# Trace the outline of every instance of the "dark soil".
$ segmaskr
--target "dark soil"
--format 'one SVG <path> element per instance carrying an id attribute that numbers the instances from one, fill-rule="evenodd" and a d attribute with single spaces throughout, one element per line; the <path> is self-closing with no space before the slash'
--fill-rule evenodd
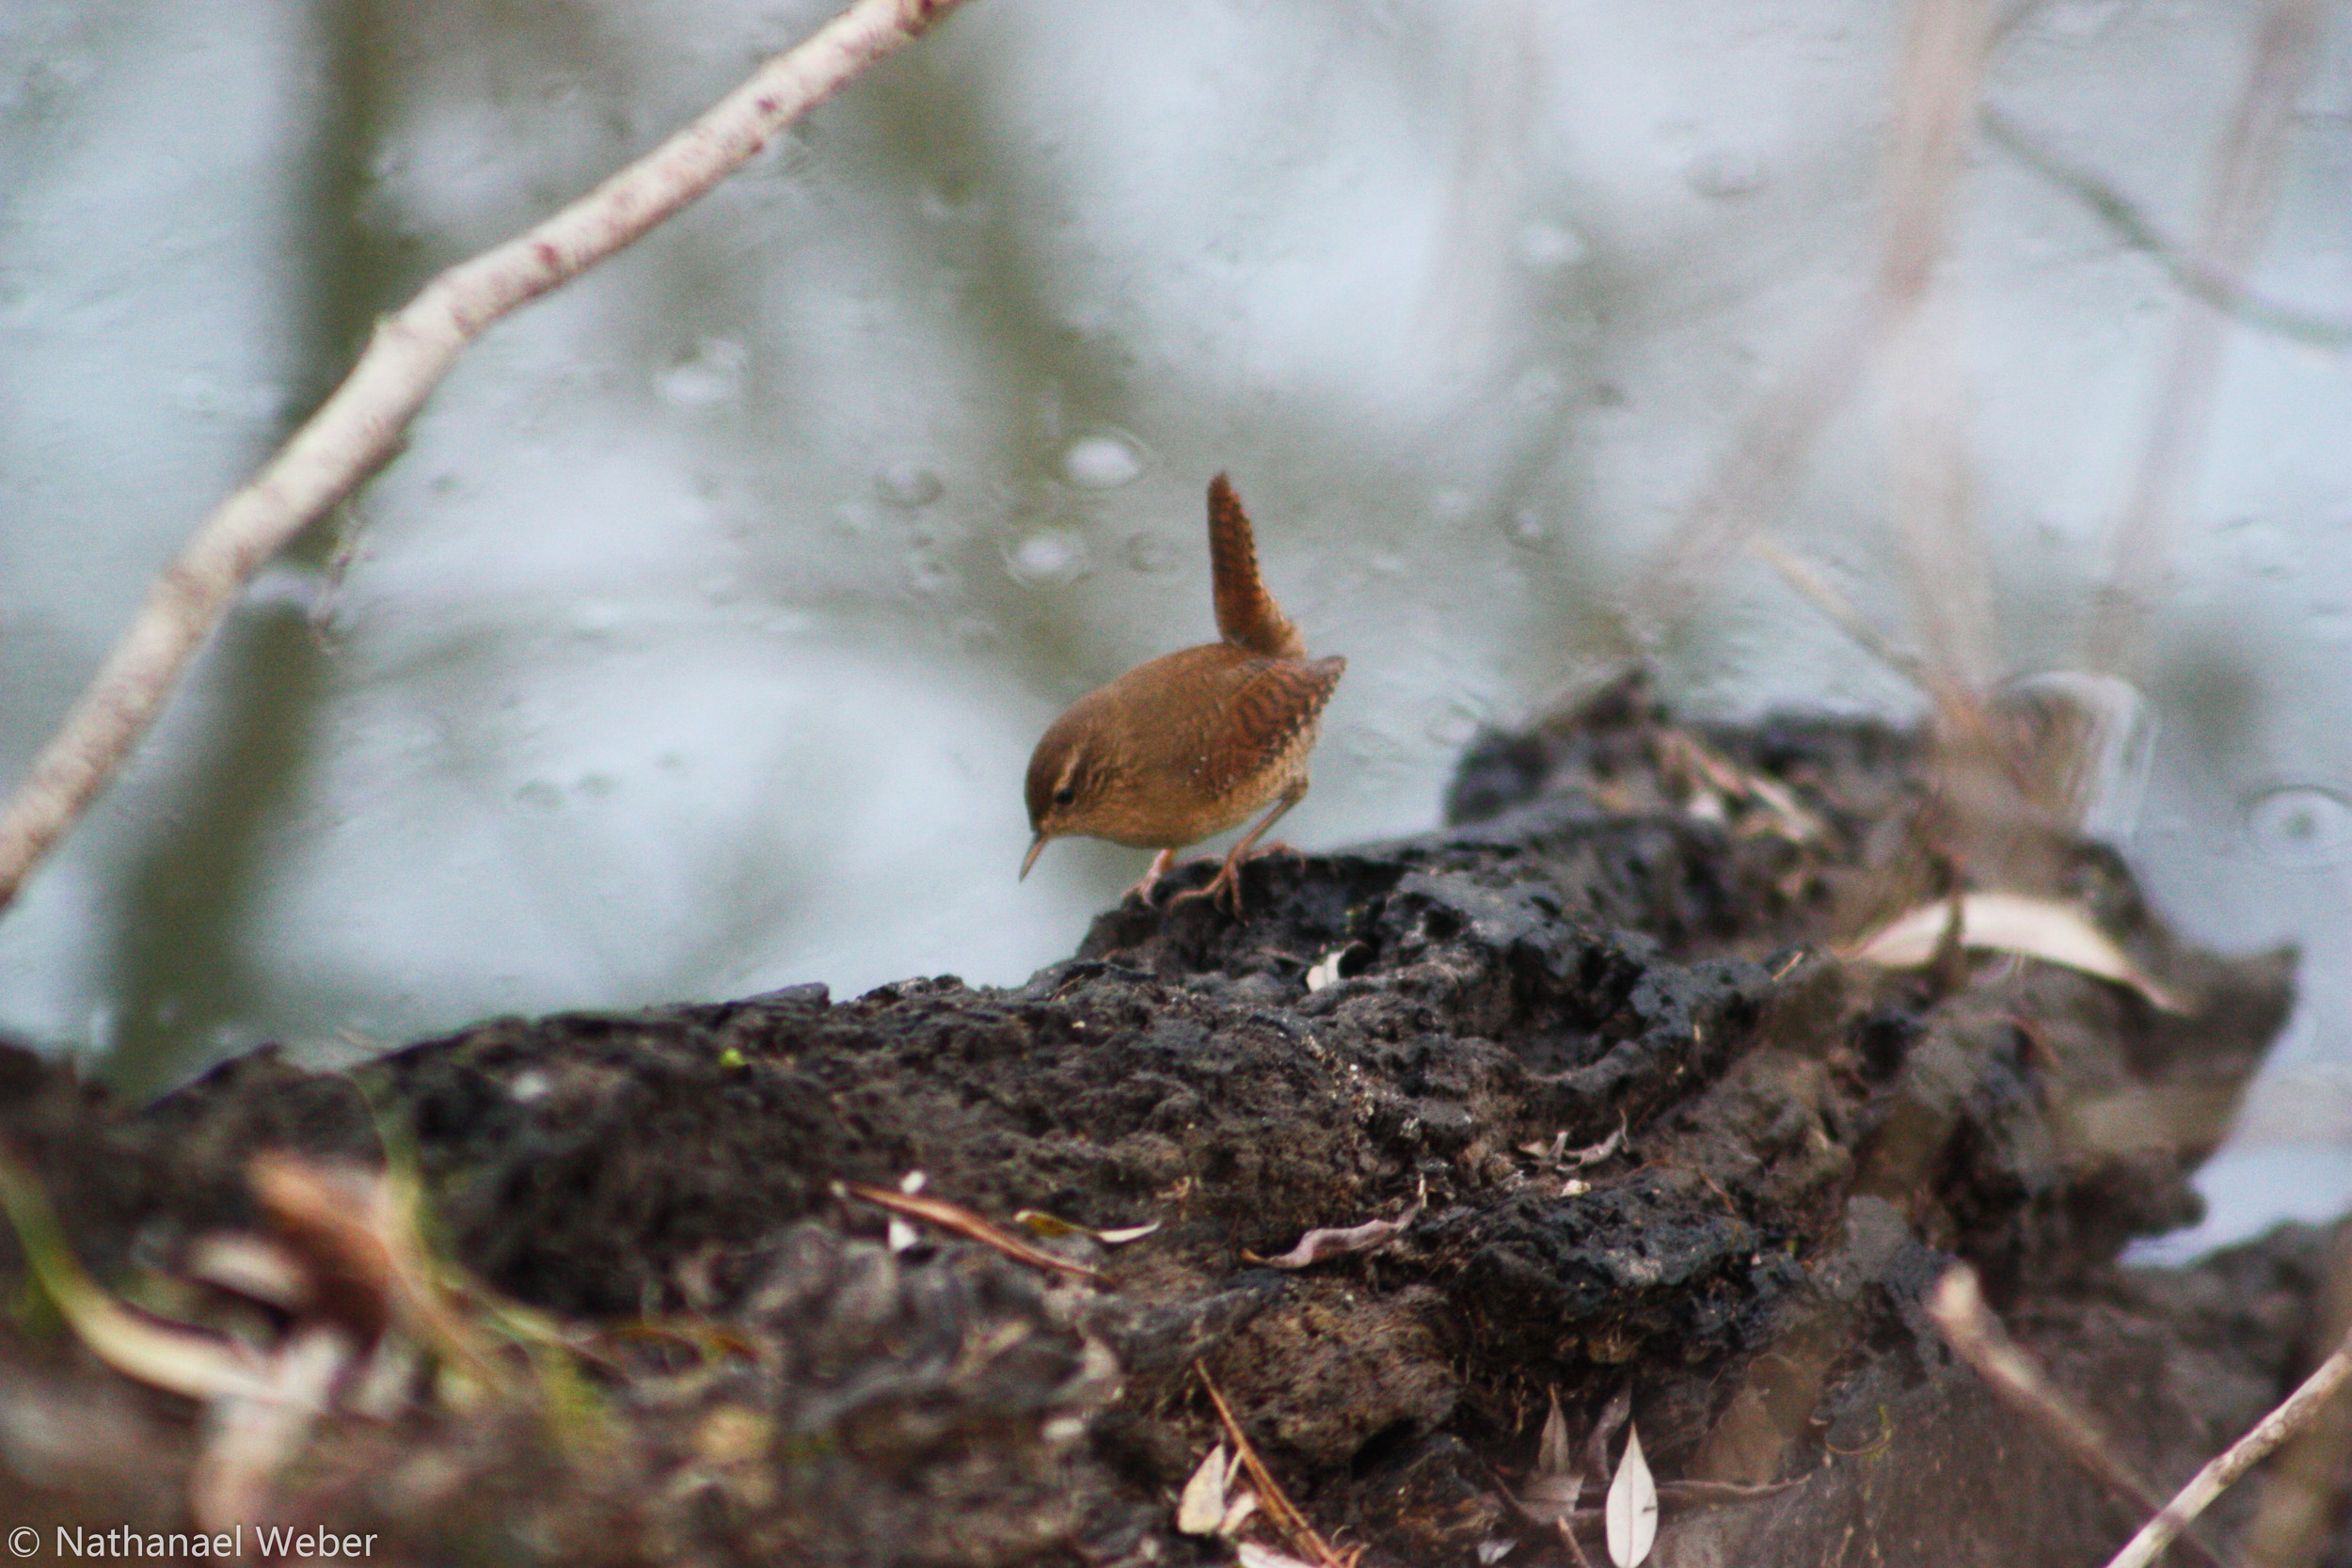
<path id="1" fill-rule="evenodd" d="M 134 1113 L 25 1053 L 0 1053 L 0 1130 L 57 1206 L 76 1255 L 112 1289 L 163 1300 L 199 1237 L 257 1223 L 247 1163 L 272 1148 L 416 1170 L 446 1255 L 497 1295 L 552 1316 L 520 1395 L 461 1399 L 421 1371 L 391 1400 L 340 1400 L 268 1477 L 258 1518 L 377 1533 L 370 1561 L 1057 1564 L 1232 1561 L 1233 1544 L 1177 1532 L 1175 1497 L 1220 1433 L 1204 1373 L 1308 1519 L 1366 1564 L 1575 1561 L 1552 1526 L 1520 1509 L 1555 1394 L 1580 1454 L 1621 1393 L 1666 1494 L 1659 1562 L 2099 1564 L 2139 1514 L 1983 1389 L 1928 1324 L 1920 1294 L 1957 1258 L 1975 1263 L 2013 1333 L 2164 1493 L 2280 1400 L 2321 1350 L 2330 1238 L 2291 1227 L 2189 1272 L 2119 1269 L 2122 1246 L 2197 1216 L 2188 1182 L 2290 1006 L 2292 954 L 2225 960 L 2173 942 L 2109 852 L 2009 822 L 2000 885 L 2081 900 L 2190 1011 L 2161 1013 L 2131 990 L 2050 964 L 1949 952 L 1925 973 L 1891 974 L 1838 959 L 1833 946 L 1989 863 L 1915 736 L 1851 721 L 1677 728 L 1631 684 L 1550 729 L 1476 742 L 1437 834 L 1249 867 L 1248 914 L 1131 902 L 1101 917 L 1078 956 L 1008 991 L 919 979 L 835 1005 L 817 986 L 722 1005 L 493 1022 L 334 1076 L 257 1053 Z M 15 1315 L 0 1335 L 0 1522 L 188 1529 L 190 1473 L 215 1443 L 197 1405 L 112 1372 L 38 1304 L 14 1243 L 0 1239 Z M 898 1233 L 844 1182 L 891 1188 L 919 1170 L 924 1193 L 1010 1228 L 1022 1210 L 1097 1229 L 1157 1223 L 1140 1241 L 1042 1243 L 1100 1272 L 1098 1284 L 917 1223 Z M 1286 1272 L 1265 1265 L 1310 1231 L 1406 1215 L 1387 1244 Z M 2262 1497 L 2249 1481 L 2216 1507 L 2206 1538 L 2232 1542 Z M 1598 1562 L 1598 1472 L 1575 1533 Z"/>

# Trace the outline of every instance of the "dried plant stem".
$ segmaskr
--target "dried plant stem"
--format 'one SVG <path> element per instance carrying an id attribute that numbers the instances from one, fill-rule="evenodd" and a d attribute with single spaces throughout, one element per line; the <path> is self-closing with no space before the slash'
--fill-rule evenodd
<path id="1" fill-rule="evenodd" d="M 2004 1402 L 2031 1419 L 2106 1484 L 2142 1509 L 2156 1510 L 2161 1506 L 2157 1491 L 2121 1458 L 2108 1439 L 2078 1406 L 2048 1382 L 2026 1353 L 2011 1339 L 1985 1303 L 1975 1270 L 1963 1263 L 1945 1271 L 1927 1299 L 1926 1309 L 1954 1352 L 1966 1361 Z M 2192 1537 L 2190 1543 L 2208 1562 L 2220 1560 L 2209 1545 Z"/>
<path id="2" fill-rule="evenodd" d="M 2308 1426 L 2352 1378 L 2352 1336 L 2348 1336 L 2292 1395 L 2223 1453 L 2209 1463 L 2113 1557 L 2107 1568 L 2147 1568 L 2210 1503 L 2251 1468 L 2301 1430 Z"/>
<path id="3" fill-rule="evenodd" d="M 2182 301 L 2172 346 L 2140 464 L 2113 538 L 2108 579 L 2090 630 L 2088 667 L 2102 673 L 2127 673 L 2139 657 L 2151 607 L 2197 475 L 2212 413 L 2228 317 L 2201 295 Z M 2264 11 L 2254 52 L 2213 171 L 2197 256 L 2220 277 L 2236 279 L 2250 263 L 2268 225 L 2281 170 L 2283 145 L 2293 110 L 2318 59 L 2324 0 L 2269 0 Z"/>
<path id="4" fill-rule="evenodd" d="M 1907 556 L 1913 626 L 1922 646 L 1929 691 L 1948 726 L 1977 728 L 1978 695 L 1986 685 L 1993 601 L 1982 539 L 1975 526 L 1967 447 L 1967 399 L 1956 304 L 1937 280 L 1940 261 L 1949 246 L 1960 183 L 1975 130 L 1989 34 L 1984 0 L 1916 0 L 1910 18 L 1891 174 L 1891 228 L 1881 263 L 1879 367 L 1886 405 L 1890 520 Z"/>
<path id="5" fill-rule="evenodd" d="M 447 270 L 380 325 L 347 378 L 258 475 L 220 504 L 160 577 L 137 615 L 0 816 L 0 910 L 12 900 L 31 869 L 82 814 L 173 691 L 192 657 L 257 568 L 394 453 L 406 425 L 464 348 L 496 321 L 628 245 L 762 150 L 777 133 L 926 28 L 958 0 L 856 0 L 796 48 L 773 58 L 698 119 L 590 193 L 516 238 Z"/>
<path id="6" fill-rule="evenodd" d="M 1661 548 L 1632 594 L 1628 617 L 1639 638 L 1654 641 L 1688 612 L 1702 584 L 1792 501 L 1820 433 L 1849 402 L 1874 361 L 1883 369 L 1892 396 L 1893 517 L 1910 553 L 1930 689 L 1946 708 L 1972 705 L 1990 599 L 1979 542 L 1968 523 L 1963 399 L 1953 323 L 1931 296 L 1976 119 L 1976 103 L 1991 34 L 1981 0 L 1914 0 L 1897 95 L 1898 121 L 1888 166 L 1889 224 L 1871 291 L 1755 409 Z"/>

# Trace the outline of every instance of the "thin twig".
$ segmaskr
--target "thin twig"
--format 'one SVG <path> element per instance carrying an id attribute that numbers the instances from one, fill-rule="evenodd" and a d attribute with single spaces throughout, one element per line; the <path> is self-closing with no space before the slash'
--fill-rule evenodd
<path id="1" fill-rule="evenodd" d="M 582 198 L 515 239 L 439 274 L 403 309 L 384 319 L 346 379 L 259 474 L 219 505 L 159 578 L 143 607 L 0 816 L 0 910 L 12 900 L 26 876 L 88 805 L 174 689 L 192 657 L 257 568 L 395 453 L 405 428 L 465 347 L 496 321 L 631 244 L 766 147 L 777 133 L 929 26 L 958 0 L 855 0 L 840 15 L 797 47 L 771 59 L 700 119 Z"/>
<path id="2" fill-rule="evenodd" d="M 1946 1271 L 1930 1293 L 1925 1307 L 1946 1339 L 2006 1403 L 2029 1418 L 2102 1481 L 2142 1509 L 2159 1509 L 2159 1494 L 2117 1453 L 2112 1444 L 2081 1408 L 2048 1382 L 2026 1353 L 2012 1340 L 1986 1305 L 1974 1269 L 1960 1263 Z M 2190 1544 L 2210 1562 L 2221 1560 L 2210 1544 L 2192 1536 Z"/>
<path id="3" fill-rule="evenodd" d="M 2227 317 L 2200 297 L 2182 302 L 2169 363 L 2133 487 L 2112 538 L 2108 578 L 2090 633 L 2088 665 L 2096 672 L 2126 674 L 2138 657 L 2156 588 L 2194 484 L 2212 416 Z M 2249 267 L 2266 230 L 2280 181 L 2285 135 L 2319 55 L 2322 0 L 2269 0 L 2262 17 L 2256 45 L 2214 169 L 2197 254 L 2224 277 L 2237 277 Z"/>
<path id="4" fill-rule="evenodd" d="M 2091 169 L 2066 160 L 1999 108 L 1987 104 L 1979 111 L 1986 138 L 2011 154 L 2029 170 L 2078 200 L 2126 247 L 2147 254 L 2162 267 L 2175 286 L 2249 325 L 2316 346 L 2337 348 L 2352 344 L 2352 321 L 2314 314 L 2280 303 L 2252 290 L 2238 277 L 2172 241 L 2137 205 Z"/>
<path id="5" fill-rule="evenodd" d="M 2348 1336 L 2294 1393 L 2220 1456 L 2209 1463 L 2113 1557 L 2107 1568 L 2147 1568 L 2217 1496 L 2287 1440 L 2311 1423 L 2352 1377 L 2352 1336 Z"/>
<path id="6" fill-rule="evenodd" d="M 1243 1433 L 1229 1405 L 1203 1365 L 1196 1361 L 1194 1370 L 1211 1399 L 1242 1463 L 1257 1490 L 1260 1505 L 1295 1547 L 1308 1554 L 1324 1568 L 1348 1568 L 1354 1559 L 1336 1553 L 1282 1491 Z"/>
<path id="7" fill-rule="evenodd" d="M 1927 672 L 1916 655 L 1893 644 L 1873 626 L 1850 598 L 1804 558 L 1777 540 L 1769 531 L 1760 531 L 1746 541 L 1748 550 L 1774 571 L 1847 638 L 1923 691 L 1929 690 Z"/>

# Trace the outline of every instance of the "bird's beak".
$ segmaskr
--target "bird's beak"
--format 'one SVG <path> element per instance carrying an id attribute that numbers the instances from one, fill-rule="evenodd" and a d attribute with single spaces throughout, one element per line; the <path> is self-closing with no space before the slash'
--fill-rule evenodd
<path id="1" fill-rule="evenodd" d="M 1022 863 L 1019 879 L 1025 879 L 1049 839 L 1046 834 L 1040 832 L 1033 841 Z"/>

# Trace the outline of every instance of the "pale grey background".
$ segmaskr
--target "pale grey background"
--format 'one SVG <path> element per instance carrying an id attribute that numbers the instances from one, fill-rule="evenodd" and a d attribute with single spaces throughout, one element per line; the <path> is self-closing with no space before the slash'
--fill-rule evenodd
<path id="1" fill-rule="evenodd" d="M 326 1060 L 489 1013 L 723 996 L 818 978 L 844 993 L 918 973 L 1009 983 L 1068 951 L 1144 856 L 1101 845 L 1057 844 L 1023 886 L 1020 775 L 1030 743 L 1064 702 L 1127 665 L 1210 633 L 1200 492 L 1229 468 L 1258 518 L 1268 578 L 1316 650 L 1351 657 L 1291 840 L 1314 847 L 1431 825 L 1454 753 L 1482 720 L 1518 721 L 1617 659 L 1610 610 L 1759 396 L 1850 310 L 1872 266 L 1900 8 L 1833 0 L 1340 5 L 978 0 L 634 253 L 495 329 L 436 395 L 401 459 L 251 594 L 138 761 L 0 925 L 0 1029 L 93 1055 L 150 1085 L 268 1038 Z M 0 781 L 14 782 L 177 542 L 339 376 L 370 322 L 439 267 L 521 228 L 655 141 L 827 14 L 817 5 L 15 0 L 0 11 Z M 2304 943 L 2307 1000 L 2217 1183 L 2331 1212 L 2352 1187 L 2352 1037 L 2346 1030 L 2352 370 L 2342 348 L 2234 331 L 2209 452 L 2143 684 L 2162 730 L 2130 854 L 2174 921 L 2221 948 Z M 2179 303 L 2158 268 L 2010 155 L 1986 148 L 1968 173 L 1956 261 L 1981 528 L 1994 561 L 1999 658 L 2014 673 L 2074 663 Z M 2251 12 L 2217 0 L 2064 0 L 2034 9 L 2000 47 L 1991 98 L 2185 235 L 2251 37 Z M 1663 675 L 1685 710 L 1722 715 L 1789 704 L 1910 716 L 1919 697 L 1747 561 L 1669 650 Z M 2260 288 L 2315 315 L 2352 315 L 2352 80 L 2340 17 L 2296 121 Z M 1883 420 L 1867 395 L 1830 426 L 1786 532 L 1892 629 L 1907 594 L 1882 525 Z"/>

